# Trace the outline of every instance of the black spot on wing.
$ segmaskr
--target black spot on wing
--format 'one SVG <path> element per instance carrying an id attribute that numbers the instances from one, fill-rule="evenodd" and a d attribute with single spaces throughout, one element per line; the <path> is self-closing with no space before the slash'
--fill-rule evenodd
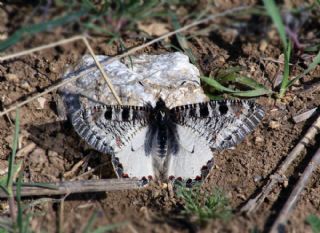
<path id="1" fill-rule="evenodd" d="M 228 111 L 228 107 L 226 103 L 227 102 L 220 102 L 219 105 L 219 111 L 221 115 L 225 115 Z"/>
<path id="2" fill-rule="evenodd" d="M 124 107 L 122 110 L 122 120 L 124 121 L 128 121 L 129 120 L 130 110 L 128 107 Z"/>
<path id="3" fill-rule="evenodd" d="M 209 114 L 209 112 L 207 104 L 201 104 L 200 107 L 200 116 L 203 117 L 207 117 Z"/>
<path id="4" fill-rule="evenodd" d="M 195 107 L 191 107 L 189 111 L 189 117 L 196 117 L 196 108 Z"/>
<path id="5" fill-rule="evenodd" d="M 111 120 L 112 118 L 112 108 L 107 108 L 104 115 L 106 120 Z"/>

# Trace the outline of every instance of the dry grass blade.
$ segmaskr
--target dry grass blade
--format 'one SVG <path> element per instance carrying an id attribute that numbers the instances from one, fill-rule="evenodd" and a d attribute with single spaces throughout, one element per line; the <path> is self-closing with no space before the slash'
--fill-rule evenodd
<path id="1" fill-rule="evenodd" d="M 62 195 L 76 193 L 99 192 L 103 192 L 119 190 L 132 189 L 136 189 L 140 187 L 140 181 L 135 179 L 107 179 L 105 180 L 93 180 L 71 181 L 67 181 L 56 183 L 37 184 L 37 183 L 26 186 L 26 183 L 21 189 L 21 194 L 20 192 L 21 197 L 42 196 L 58 195 Z M 7 193 L 0 189 L 0 198 L 7 198 Z M 16 195 L 16 189 L 14 186 L 14 195 Z"/>
<path id="2" fill-rule="evenodd" d="M 264 201 L 266 197 L 273 189 L 275 185 L 282 181 L 285 176 L 285 173 L 289 167 L 301 152 L 310 142 L 316 135 L 318 133 L 320 126 L 320 115 L 315 122 L 312 125 L 304 136 L 295 147 L 289 154 L 285 160 L 283 162 L 280 167 L 276 172 L 276 173 L 270 176 L 270 180 L 268 182 L 263 188 L 261 192 L 254 198 L 249 200 L 241 209 L 241 212 L 245 212 L 250 213 L 256 211 L 263 202 Z"/>
<path id="3" fill-rule="evenodd" d="M 312 159 L 309 163 L 307 167 L 298 181 L 289 197 L 272 227 L 269 233 L 286 232 L 285 227 L 287 221 L 298 199 L 300 194 L 301 194 L 308 182 L 313 172 L 320 164 L 320 147 L 316 152 Z"/>
<path id="4" fill-rule="evenodd" d="M 68 43 L 73 42 L 77 40 L 81 40 L 83 37 L 82 35 L 78 35 L 67 39 L 59 40 L 61 41 L 51 43 L 47 45 L 40 46 L 35 48 L 12 54 L 0 57 L 0 62 L 22 56 L 26 55 L 39 51 L 46 49 L 56 47 L 54 46 L 62 45 Z"/>
<path id="5" fill-rule="evenodd" d="M 165 34 L 140 46 L 134 48 L 120 55 L 114 57 L 102 63 L 103 65 L 108 64 L 116 60 L 123 58 L 136 52 L 137 51 L 147 47 L 164 39 L 176 34 L 187 30 L 198 25 L 202 24 L 207 23 L 217 18 L 236 13 L 250 8 L 250 6 L 242 6 L 226 10 L 226 11 L 209 16 L 201 20 L 199 20 L 187 25 L 176 30 Z M 82 72 L 75 74 L 70 76 L 74 76 L 57 84 L 50 87 L 44 91 L 21 102 L 14 104 L 8 108 L 4 111 L 0 112 L 0 117 L 14 110 L 19 107 L 21 107 L 30 102 L 48 93 L 57 89 L 62 86 L 66 85 L 66 84 L 76 80 L 81 77 L 86 73 L 90 72 L 96 68 L 92 67 Z"/>
<path id="6" fill-rule="evenodd" d="M 93 58 L 95 62 L 106 82 L 113 95 L 117 101 L 119 105 L 122 105 L 122 103 L 119 97 L 115 91 L 115 90 L 110 80 L 107 76 L 105 72 L 100 63 L 96 57 L 93 50 L 90 45 L 86 37 L 82 37 L 83 41 L 88 49 Z"/>

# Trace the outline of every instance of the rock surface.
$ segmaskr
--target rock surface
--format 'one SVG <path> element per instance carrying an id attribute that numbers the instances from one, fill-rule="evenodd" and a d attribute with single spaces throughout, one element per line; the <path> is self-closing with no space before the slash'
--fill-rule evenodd
<path id="1" fill-rule="evenodd" d="M 200 85 L 199 71 L 194 65 L 190 63 L 187 56 L 179 52 L 157 55 L 149 55 L 145 54 L 128 58 L 122 62 L 117 60 L 105 65 L 101 64 L 112 83 L 119 97 L 124 105 L 137 105 L 142 106 L 149 102 L 153 105 L 161 97 L 166 103 L 169 108 L 180 105 L 206 101 L 208 100 Z M 69 115 L 80 108 L 84 108 L 102 103 L 116 106 L 117 102 L 97 67 L 91 72 L 89 72 L 75 81 L 69 83 L 59 89 L 65 108 L 65 112 Z M 89 55 L 85 55 L 73 70 L 69 70 L 63 77 L 65 80 L 94 64 L 93 58 Z M 109 57 L 100 55 L 97 57 L 100 62 L 106 61 Z"/>

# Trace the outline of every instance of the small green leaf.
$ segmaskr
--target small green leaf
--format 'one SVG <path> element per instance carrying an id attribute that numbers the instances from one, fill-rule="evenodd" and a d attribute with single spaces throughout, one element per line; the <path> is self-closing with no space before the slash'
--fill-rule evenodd
<path id="1" fill-rule="evenodd" d="M 245 76 L 241 76 L 234 74 L 236 75 L 228 75 L 224 78 L 222 79 L 225 81 L 230 81 L 236 83 L 238 83 L 244 85 L 253 89 L 267 89 L 264 86 L 253 79 Z"/>
<path id="2" fill-rule="evenodd" d="M 269 95 L 273 93 L 273 91 L 262 88 L 258 89 L 245 91 L 234 92 L 231 94 L 237 96 L 242 97 L 255 97 L 265 95 Z"/>
<path id="3" fill-rule="evenodd" d="M 200 79 L 209 85 L 213 87 L 217 90 L 221 92 L 226 92 L 230 93 L 235 92 L 235 91 L 229 88 L 227 88 L 225 87 L 215 80 L 214 79 L 202 76 L 201 75 Z"/>
<path id="4" fill-rule="evenodd" d="M 211 78 L 204 77 L 200 77 L 201 79 L 209 85 L 213 87 L 217 90 L 221 92 L 226 92 L 231 94 L 235 96 L 248 97 L 254 97 L 273 93 L 272 91 L 264 88 L 258 88 L 253 90 L 243 91 L 238 91 L 225 87 L 215 80 Z M 257 86 L 255 82 L 254 84 L 251 80 L 247 79 L 243 79 L 246 83 L 252 86 Z"/>
<path id="5" fill-rule="evenodd" d="M 306 218 L 306 222 L 311 226 L 313 233 L 320 233 L 320 218 L 315 215 L 312 214 L 310 215 Z"/>

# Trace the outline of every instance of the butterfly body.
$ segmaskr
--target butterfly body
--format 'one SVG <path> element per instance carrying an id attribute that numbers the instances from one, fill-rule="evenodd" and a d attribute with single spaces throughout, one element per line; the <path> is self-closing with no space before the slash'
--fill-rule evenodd
<path id="1" fill-rule="evenodd" d="M 249 101 L 215 101 L 179 106 L 169 109 L 163 100 L 159 99 L 154 107 L 150 104 L 143 106 L 118 106 L 104 105 L 75 112 L 72 118 L 72 122 L 77 132 L 86 142 L 99 151 L 112 155 L 112 160 L 115 170 L 119 177 L 136 177 L 140 179 L 153 179 L 165 181 L 172 179 L 195 180 L 205 177 L 213 164 L 212 150 L 219 150 L 228 148 L 240 143 L 247 134 L 252 131 L 262 118 L 264 113 L 261 107 Z"/>

